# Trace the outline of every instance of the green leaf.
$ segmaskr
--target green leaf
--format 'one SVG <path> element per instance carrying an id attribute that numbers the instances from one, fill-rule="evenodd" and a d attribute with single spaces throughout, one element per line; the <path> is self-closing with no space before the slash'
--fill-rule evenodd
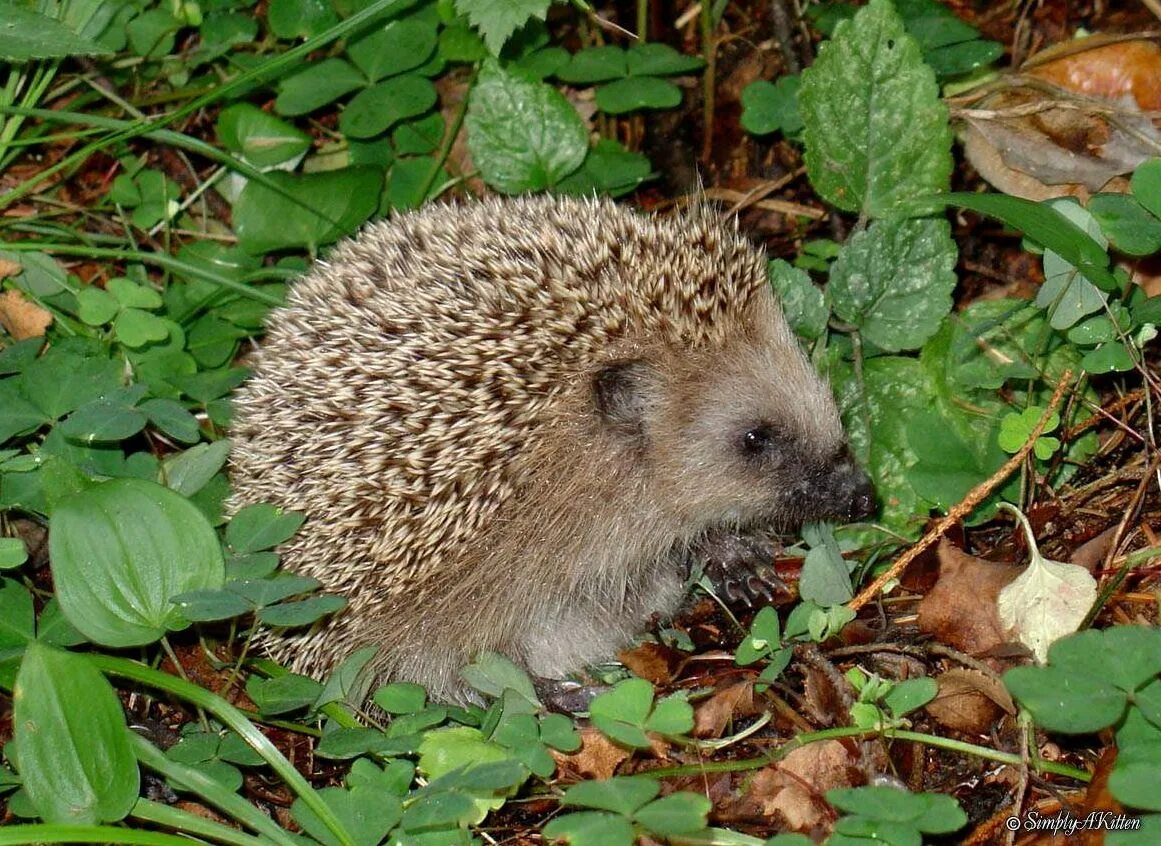
<path id="1" fill-rule="evenodd" d="M 58 430 L 68 438 L 81 441 L 85 443 L 118 441 L 131 437 L 144 429 L 147 419 L 144 414 L 119 396 L 107 399 L 101 399 L 87 404 L 73 413 L 58 426 Z"/>
<path id="2" fill-rule="evenodd" d="M 257 617 L 265 625 L 277 627 L 299 627 L 313 624 L 325 616 L 336 613 L 346 607 L 347 601 L 343 597 L 335 595 L 320 595 L 297 601 L 264 607 L 258 610 Z"/>
<path id="3" fill-rule="evenodd" d="M 793 267 L 782 259 L 769 261 L 768 272 L 771 283 L 778 296 L 788 323 L 798 336 L 807 340 L 817 340 L 825 332 L 830 314 L 829 306 L 822 291 L 816 286 L 805 271 Z"/>
<path id="4" fill-rule="evenodd" d="M 701 57 L 685 55 L 668 45 L 659 42 L 634 43 L 625 52 L 627 71 L 630 76 L 665 76 L 690 73 L 704 67 L 705 62 Z"/>
<path id="5" fill-rule="evenodd" d="M 478 691 L 494 698 L 501 698 L 507 690 L 517 693 L 524 701 L 523 712 L 534 713 L 539 709 L 539 702 L 532 682 L 527 672 L 505 656 L 492 652 L 483 652 L 470 664 L 461 670 L 461 677 L 471 686 Z"/>
<path id="6" fill-rule="evenodd" d="M 31 594 L 20 582 L 7 578 L 0 578 L 0 635 L 0 652 L 24 647 L 34 636 L 34 606 Z M 5 538 L 4 542 L 17 539 Z M 23 553 L 22 543 L 19 551 Z"/>
<path id="7" fill-rule="evenodd" d="M 618 142 L 608 139 L 600 139 L 588 153 L 581 168 L 563 179 L 556 187 L 559 192 L 582 196 L 590 196 L 596 192 L 615 197 L 633 190 L 652 175 L 652 167 L 647 157 L 641 154 L 628 151 Z"/>
<path id="8" fill-rule="evenodd" d="M 184 496 L 191 496 L 201 490 L 225 464 L 231 445 L 227 439 L 211 443 L 198 444 L 187 450 L 167 456 L 163 461 L 161 478 L 166 486 Z"/>
<path id="9" fill-rule="evenodd" d="M 1116 193 L 1099 193 L 1092 196 L 1087 208 L 1099 224 L 1102 231 L 1118 250 L 1134 256 L 1146 256 L 1161 251 L 1161 220 L 1147 210 L 1132 196 Z"/>
<path id="10" fill-rule="evenodd" d="M 73 56 L 104 54 L 110 52 L 89 38 L 82 36 L 62 22 L 43 13 L 7 1 L 3 5 L 3 19 L 0 23 L 0 59 L 21 64 L 31 59 L 62 58 Z"/>
<path id="11" fill-rule="evenodd" d="M 372 697 L 375 704 L 389 714 L 407 714 L 421 711 L 427 704 L 427 694 L 423 687 L 414 683 L 394 682 L 380 688 Z"/>
<path id="12" fill-rule="evenodd" d="M 437 41 L 435 20 L 418 17 L 410 17 L 406 19 L 392 21 L 380 28 L 372 31 L 349 44 L 346 52 L 351 61 L 373 82 L 401 74 L 419 67 L 433 54 Z"/>
<path id="13" fill-rule="evenodd" d="M 801 80 L 799 75 L 782 76 L 774 83 L 760 79 L 743 88 L 741 99 L 743 110 L 740 122 L 746 131 L 757 136 L 779 131 L 788 136 L 794 136 L 804 128 L 798 105 L 798 96 Z"/>
<path id="14" fill-rule="evenodd" d="M 401 803 L 398 798 L 382 792 L 365 788 L 346 789 L 329 786 L 318 791 L 324 801 L 343 824 L 345 829 L 359 846 L 376 846 L 400 820 L 403 814 Z M 326 846 L 341 846 L 342 842 L 302 799 L 298 797 L 291 807 L 291 814 L 307 833 Z"/>
<path id="15" fill-rule="evenodd" d="M 1156 217 L 1161 218 L 1161 157 L 1156 157 L 1148 160 L 1137 167 L 1131 178 L 1131 189 L 1134 196 L 1141 205 Z"/>
<path id="16" fill-rule="evenodd" d="M 875 221 L 869 228 L 854 235 L 831 267 L 828 291 L 836 315 L 856 326 L 867 340 L 887 352 L 918 348 L 939 329 L 940 322 L 952 307 L 951 294 L 956 282 L 954 270 L 957 251 L 946 220 L 927 219 Z"/>
<path id="17" fill-rule="evenodd" d="M 905 680 L 894 684 L 883 698 L 882 702 L 895 717 L 900 717 L 924 705 L 933 700 L 938 692 L 938 684 L 933 678 L 925 677 Z"/>
<path id="18" fill-rule="evenodd" d="M 542 190 L 553 186 L 581 165 L 588 149 L 588 132 L 581 118 L 558 90 L 518 73 L 506 71 L 492 60 L 485 64 L 471 95 L 466 121 L 469 134 L 469 144 L 474 160 L 486 182 L 501 192 L 508 193 Z"/>
<path id="19" fill-rule="evenodd" d="M 289 40 L 299 38 L 307 39 L 320 34 L 330 27 L 338 23 L 338 18 L 328 0 L 270 0 L 267 9 L 267 23 L 272 33 L 280 39 Z"/>
<path id="20" fill-rule="evenodd" d="M 629 817 L 659 795 L 661 785 L 657 779 L 644 775 L 638 776 L 619 776 L 604 780 L 594 780 L 581 782 L 568 787 L 560 801 L 563 805 L 609 811 Z"/>
<path id="21" fill-rule="evenodd" d="M 38 814 L 49 824 L 89 825 L 122 820 L 137 801 L 140 781 L 139 770 L 131 749 L 122 704 L 108 681 L 83 658 L 34 642 L 27 646 L 14 689 L 13 736 L 24 788 Z"/>
<path id="22" fill-rule="evenodd" d="M 161 341 L 169 337 L 173 324 L 168 320 L 135 308 L 125 308 L 118 315 L 113 324 L 114 336 L 124 345 L 133 348 L 139 348 L 151 342 Z"/>
<path id="23" fill-rule="evenodd" d="M 146 58 L 159 59 L 173 52 L 175 40 L 175 33 L 185 24 L 167 10 L 153 7 L 131 19 L 126 27 L 129 46 L 136 55 Z"/>
<path id="24" fill-rule="evenodd" d="M 641 808 L 633 814 L 634 819 L 648 831 L 666 837 L 675 837 L 705 830 L 707 823 L 707 816 L 712 807 L 712 802 L 705 796 L 687 791 L 681 791 L 653 801 Z"/>
<path id="25" fill-rule="evenodd" d="M 109 280 L 106 284 L 105 290 L 114 296 L 122 308 L 137 308 L 150 310 L 161 307 L 163 303 L 161 295 L 151 288 L 137 283 L 127 278 L 118 277 Z"/>
<path id="26" fill-rule="evenodd" d="M 1119 289 L 1119 284 L 1108 268 L 1110 260 L 1104 246 L 1092 237 L 1080 226 L 1070 220 L 1056 207 L 1006 195 L 955 192 L 935 197 L 920 198 L 916 203 L 930 209 L 932 204 L 951 205 L 972 210 L 999 220 L 1023 232 L 1029 239 L 1054 252 L 1069 264 L 1080 269 L 1083 275 L 1103 289 L 1111 291 Z"/>
<path id="27" fill-rule="evenodd" d="M 682 91 L 674 83 L 655 77 L 644 76 L 624 78 L 601 86 L 596 93 L 596 103 L 601 110 L 610 114 L 622 114 L 642 109 L 669 109 L 680 105 L 682 98 Z"/>
<path id="28" fill-rule="evenodd" d="M 632 825 L 625 817 L 603 812 L 589 811 L 564 815 L 550 821 L 544 828 L 544 836 L 551 842 L 565 842 L 573 846 L 633 846 L 637 841 Z"/>
<path id="29" fill-rule="evenodd" d="M 267 502 L 244 507 L 232 519 L 226 529 L 226 541 L 236 553 L 255 552 L 272 548 L 293 536 L 305 519 L 305 515 L 299 512 L 285 511 Z"/>
<path id="30" fill-rule="evenodd" d="M 340 116 L 339 127 L 344 134 L 354 138 L 369 138 L 381 133 L 396 123 L 424 113 L 436 103 L 438 96 L 432 82 L 422 77 L 411 74 L 392 78 L 367 88 L 355 95 Z"/>
<path id="31" fill-rule="evenodd" d="M 694 724 L 692 707 L 685 697 L 684 693 L 675 693 L 657 702 L 644 724 L 646 730 L 672 736 L 685 734 L 692 730 Z"/>
<path id="32" fill-rule="evenodd" d="M 305 676 L 291 673 L 277 678 L 263 679 L 255 675 L 249 676 L 246 683 L 246 692 L 261 713 L 266 716 L 285 714 L 311 705 L 318 697 L 322 690 L 322 685 L 315 680 Z"/>
<path id="33" fill-rule="evenodd" d="M 47 423 L 53 419 L 21 394 L 14 379 L 0 382 L 0 444 L 17 435 L 28 433 Z"/>
<path id="34" fill-rule="evenodd" d="M 77 293 L 78 309 L 77 316 L 86 324 L 92 326 L 100 326 L 111 322 L 121 308 L 115 298 L 104 290 L 91 286 L 86 286 Z"/>
<path id="35" fill-rule="evenodd" d="M 610 45 L 589 47 L 572 54 L 567 64 L 555 72 L 556 77 L 562 81 L 576 85 L 587 85 L 619 79 L 627 75 L 628 71 L 625 49 Z"/>
<path id="36" fill-rule="evenodd" d="M 278 87 L 279 93 L 275 102 L 275 108 L 281 115 L 294 116 L 306 114 L 333 102 L 348 93 L 365 86 L 368 82 L 361 72 L 348 62 L 337 58 L 329 58 L 308 65 L 305 69 L 282 79 Z"/>
<path id="37" fill-rule="evenodd" d="M 416 155 L 424 156 L 434 152 L 439 146 L 444 136 L 446 128 L 443 116 L 437 111 L 427 116 L 398 126 L 392 133 L 391 140 L 397 154 L 401 156 Z"/>
<path id="38" fill-rule="evenodd" d="M 234 207 L 235 230 L 242 248 L 255 255 L 295 247 L 305 247 L 312 250 L 352 233 L 376 210 L 382 183 L 381 171 L 374 167 L 360 166 L 333 171 L 307 174 L 273 173 L 265 174 L 272 187 L 253 181 L 247 183 Z"/>
<path id="39" fill-rule="evenodd" d="M 17 568 L 27 560 L 27 551 L 21 538 L 3 537 L 0 541 L 0 570 Z"/>
<path id="40" fill-rule="evenodd" d="M 199 421 L 183 406 L 173 399 L 153 398 L 138 404 L 137 409 L 146 415 L 150 423 L 166 435 L 184 443 L 194 443 L 200 438 Z"/>
<path id="41" fill-rule="evenodd" d="M 956 831 L 967 823 L 967 817 L 954 798 L 942 795 L 925 793 L 917 794 L 891 787 L 867 786 L 858 788 L 839 788 L 826 791 L 826 800 L 839 809 L 872 820 L 906 825 L 920 832 L 932 834 L 944 834 Z"/>
<path id="42" fill-rule="evenodd" d="M 298 158 L 310 148 L 311 137 L 291 125 L 249 103 L 234 103 L 220 111 L 215 128 L 224 147 L 240 155 L 248 162 L 258 168 L 269 168 Z"/>
<path id="43" fill-rule="evenodd" d="M 84 357 L 56 348 L 50 348 L 46 353 L 26 368 L 20 379 L 23 395 L 52 419 L 58 419 L 70 412 L 120 388 L 122 375 L 118 363 L 106 358 Z"/>
<path id="44" fill-rule="evenodd" d="M 952 166 L 951 141 L 947 110 L 941 100 L 933 72 L 923 64 L 917 42 L 908 34 L 889 0 L 873 0 L 850 20 L 838 23 L 832 40 L 821 44 L 816 62 L 804 72 L 798 101 L 804 125 L 805 159 L 812 186 L 828 201 L 841 209 L 871 216 L 884 216 L 918 194 L 947 190 Z"/>
<path id="45" fill-rule="evenodd" d="M 494 55 L 499 55 L 501 49 L 514 32 L 532 19 L 544 20 L 551 0 L 455 0 L 456 11 L 467 16 L 472 25 L 479 29 L 489 50 Z"/>
<path id="46" fill-rule="evenodd" d="M 69 621 L 88 638 L 100 644 L 117 648 L 152 643 L 168 630 L 183 628 L 188 623 L 169 601 L 172 596 L 195 589 L 220 587 L 224 578 L 224 562 L 216 534 L 197 507 L 183 497 L 155 483 L 134 479 L 117 479 L 94 486 L 62 501 L 53 512 L 49 541 L 56 594 Z"/>

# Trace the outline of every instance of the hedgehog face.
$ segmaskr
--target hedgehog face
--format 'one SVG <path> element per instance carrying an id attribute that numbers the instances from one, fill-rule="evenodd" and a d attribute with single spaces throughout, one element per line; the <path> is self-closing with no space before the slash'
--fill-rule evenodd
<path id="1" fill-rule="evenodd" d="M 661 507 L 680 517 L 683 523 L 707 528 L 712 526 L 763 527 L 786 531 L 808 521 L 832 518 L 851 519 L 868 515 L 873 509 L 873 494 L 868 479 L 850 454 L 831 392 L 803 355 L 779 313 L 763 310 L 763 319 L 725 344 L 701 350 L 667 350 L 611 363 L 601 370 L 594 382 L 598 410 L 610 432 L 630 446 Z"/>

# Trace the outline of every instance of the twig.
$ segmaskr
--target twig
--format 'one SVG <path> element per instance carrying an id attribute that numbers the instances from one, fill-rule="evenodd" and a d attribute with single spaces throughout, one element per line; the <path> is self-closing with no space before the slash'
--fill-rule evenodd
<path id="1" fill-rule="evenodd" d="M 1020 450 L 990 477 L 970 491 L 933 529 L 905 552 L 884 572 L 847 604 L 848 609 L 856 611 L 876 597 L 887 583 L 899 577 L 909 564 L 930 547 L 950 529 L 964 518 L 1002 483 L 1013 472 L 1021 465 L 1046 427 L 1049 419 L 1059 406 L 1070 383 L 1072 371 L 1068 370 L 1061 376 L 1048 406 L 1034 429 Z"/>

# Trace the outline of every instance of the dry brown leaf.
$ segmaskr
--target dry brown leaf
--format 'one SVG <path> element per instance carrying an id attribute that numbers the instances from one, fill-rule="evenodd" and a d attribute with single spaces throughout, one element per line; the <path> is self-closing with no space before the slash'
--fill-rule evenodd
<path id="1" fill-rule="evenodd" d="M 693 733 L 694 737 L 717 738 L 723 735 L 730 724 L 737 718 L 750 716 L 757 712 L 754 702 L 753 681 L 746 681 L 723 687 L 695 708 L 695 723 Z"/>
<path id="2" fill-rule="evenodd" d="M 16 341 L 43 336 L 46 330 L 53 320 L 52 314 L 29 299 L 20 290 L 10 290 L 0 293 L 0 324 Z M 0 268 L 0 274 L 4 269 Z"/>
<path id="3" fill-rule="evenodd" d="M 1133 103 L 1098 100 L 1039 83 L 1035 85 L 1024 84 L 1016 77 L 1009 84 L 992 91 L 971 104 L 971 108 L 962 112 L 965 155 L 985 179 L 1006 193 L 1036 201 L 1061 196 L 1086 197 L 1088 193 L 1107 188 L 1111 180 L 1132 172 L 1140 163 L 1161 151 L 1161 133 Z"/>
<path id="4" fill-rule="evenodd" d="M 939 641 L 966 653 L 975 655 L 989 651 L 1007 640 L 999 619 L 996 604 L 999 591 L 1019 575 L 1021 567 L 994 563 L 969 555 L 944 540 L 939 545 L 940 579 L 918 605 L 918 626 L 920 630 L 935 637 Z"/>
<path id="5" fill-rule="evenodd" d="M 613 776 L 618 766 L 630 756 L 630 752 L 614 743 L 593 726 L 580 728 L 581 747 L 577 752 L 566 754 L 549 749 L 557 763 L 558 768 L 568 769 L 581 775 L 599 779 L 607 779 Z"/>
<path id="6" fill-rule="evenodd" d="M 23 267 L 19 263 L 6 259 L 0 259 L 0 279 L 10 278 L 15 276 L 23 271 Z"/>
<path id="7" fill-rule="evenodd" d="M 670 683 L 687 658 L 685 654 L 677 650 L 658 643 L 646 642 L 634 648 L 618 653 L 619 660 L 635 675 L 658 685 L 664 686 Z"/>
<path id="8" fill-rule="evenodd" d="M 987 731 L 1004 711 L 1012 715 L 1017 711 L 1003 684 L 993 677 L 975 670 L 957 667 L 936 677 L 939 687 L 937 695 L 926 707 L 926 711 L 944 726 L 965 733 L 982 733 Z"/>
<path id="9" fill-rule="evenodd" d="M 1100 35 L 1060 45 L 1037 55 L 1025 68 L 1025 73 L 1053 83 L 1062 88 L 1089 96 L 1115 101 L 1127 96 L 1132 97 L 1142 111 L 1161 110 L 1161 46 L 1150 40 L 1119 40 L 1112 42 Z"/>
<path id="10" fill-rule="evenodd" d="M 786 828 L 794 831 L 805 832 L 829 824 L 833 814 L 824 798 L 825 792 L 833 788 L 853 786 L 860 774 L 849 748 L 839 740 L 832 740 L 809 744 L 791 752 L 780 762 L 759 772 L 750 783 L 746 800 L 758 804 L 764 816 L 775 816 L 783 820 Z"/>

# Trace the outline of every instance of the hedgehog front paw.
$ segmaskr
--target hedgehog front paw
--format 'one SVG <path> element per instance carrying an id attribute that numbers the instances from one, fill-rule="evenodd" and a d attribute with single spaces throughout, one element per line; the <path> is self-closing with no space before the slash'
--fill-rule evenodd
<path id="1" fill-rule="evenodd" d="M 791 592 L 774 568 L 774 560 L 783 547 L 772 534 L 757 530 L 749 532 L 715 532 L 707 535 L 692 549 L 692 567 L 700 568 L 720 597 L 730 603 L 742 603 L 749 607 L 771 604 L 789 597 Z"/>

